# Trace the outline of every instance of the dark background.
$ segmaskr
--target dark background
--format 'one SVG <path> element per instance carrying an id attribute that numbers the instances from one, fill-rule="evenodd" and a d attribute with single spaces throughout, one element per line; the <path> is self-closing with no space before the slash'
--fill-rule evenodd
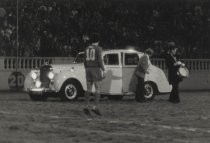
<path id="1" fill-rule="evenodd" d="M 160 57 L 161 53 L 166 49 L 168 41 L 174 41 L 179 48 L 179 52 L 183 58 L 210 58 L 210 51 L 209 47 L 210 43 L 210 1 L 206 0 L 18 0 L 19 44 L 19 56 L 25 57 L 32 56 L 74 56 L 79 52 L 83 50 L 88 43 L 87 37 L 93 32 L 97 32 L 101 34 L 101 45 L 104 49 L 123 48 L 129 45 L 142 52 L 146 48 L 153 48 L 155 51 L 155 57 Z M 16 47 L 17 4 L 17 0 L 0 0 L 0 56 L 16 56 Z"/>

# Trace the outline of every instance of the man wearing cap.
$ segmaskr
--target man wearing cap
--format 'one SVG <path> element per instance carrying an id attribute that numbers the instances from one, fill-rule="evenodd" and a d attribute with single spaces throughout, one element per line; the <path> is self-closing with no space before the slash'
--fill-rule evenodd
<path id="1" fill-rule="evenodd" d="M 145 84 L 144 82 L 145 78 L 145 74 L 148 74 L 149 72 L 150 64 L 151 66 L 150 58 L 153 54 L 153 50 L 149 48 L 150 49 L 146 49 L 144 54 L 140 59 L 135 71 L 135 75 L 136 75 L 138 80 L 137 81 L 137 86 L 135 100 L 138 102 L 146 102 L 146 99 L 144 93 L 145 95 Z"/>
<path id="2" fill-rule="evenodd" d="M 100 85 L 101 81 L 104 77 L 104 71 L 105 69 L 102 60 L 102 49 L 99 45 L 99 34 L 95 33 L 93 33 L 90 38 L 90 45 L 86 48 L 85 53 L 84 60 L 84 64 L 86 72 L 87 87 L 87 91 L 85 93 L 86 103 L 87 101 L 87 106 L 88 107 L 84 108 L 84 113 L 88 115 L 91 115 L 91 111 L 98 115 L 102 115 L 101 114 L 99 110 L 100 91 Z M 94 84 L 95 88 L 95 93 L 93 93 L 95 96 L 95 105 L 90 110 L 90 96 L 92 92 L 92 88 Z"/>
<path id="3" fill-rule="evenodd" d="M 168 43 L 168 47 L 169 49 L 168 54 L 166 54 L 165 60 L 167 68 L 168 68 L 168 78 L 169 84 L 173 85 L 172 86 L 172 90 L 170 94 L 169 100 L 167 101 L 174 103 L 178 103 L 180 102 L 179 93 L 179 86 L 180 78 L 177 73 L 178 69 L 183 63 L 181 63 L 178 56 L 177 55 L 177 50 L 178 48 L 176 47 L 174 42 L 170 42 Z"/>

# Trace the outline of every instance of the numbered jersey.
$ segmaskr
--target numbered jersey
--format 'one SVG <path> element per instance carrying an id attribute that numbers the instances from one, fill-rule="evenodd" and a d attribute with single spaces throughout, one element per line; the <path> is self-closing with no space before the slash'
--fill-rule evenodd
<path id="1" fill-rule="evenodd" d="M 90 67 L 94 67 L 98 68 L 97 67 L 102 69 L 103 70 L 104 70 L 104 66 L 103 65 L 101 53 L 102 53 L 102 48 L 99 46 L 92 45 L 88 47 L 87 47 L 85 51 L 85 63 L 84 63 L 86 68 Z"/>

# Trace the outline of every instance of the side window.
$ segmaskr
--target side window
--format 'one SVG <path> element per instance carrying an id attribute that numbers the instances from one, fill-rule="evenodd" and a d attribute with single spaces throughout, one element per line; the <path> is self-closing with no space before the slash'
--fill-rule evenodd
<path id="1" fill-rule="evenodd" d="M 134 53 L 125 53 L 125 65 L 137 65 L 139 61 L 139 59 L 138 54 Z"/>
<path id="2" fill-rule="evenodd" d="M 104 54 L 103 60 L 105 65 L 119 65 L 119 59 L 118 54 L 106 54 L 105 56 Z"/>
<path id="3" fill-rule="evenodd" d="M 80 53 L 82 54 L 78 54 L 75 59 L 74 62 L 75 63 L 84 63 L 84 53 Z"/>

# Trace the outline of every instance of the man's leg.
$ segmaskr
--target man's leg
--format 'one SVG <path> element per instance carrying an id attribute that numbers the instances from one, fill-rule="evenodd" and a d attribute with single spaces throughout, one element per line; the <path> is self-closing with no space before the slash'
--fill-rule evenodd
<path id="1" fill-rule="evenodd" d="M 174 94 L 174 100 L 176 103 L 180 102 L 179 91 L 179 83 L 176 83 L 174 86 L 174 91 L 175 89 Z"/>
<path id="2" fill-rule="evenodd" d="M 144 102 L 146 100 L 145 95 L 145 87 L 144 78 L 140 78 L 140 85 L 141 83 L 140 90 L 141 90 L 140 93 L 141 98 Z"/>
<path id="3" fill-rule="evenodd" d="M 87 91 L 85 93 L 85 97 L 86 103 L 87 103 L 85 108 L 83 110 L 86 115 L 91 116 L 90 109 L 90 104 L 89 106 L 90 102 L 90 96 L 92 88 L 93 83 L 91 82 L 87 82 Z"/>
<path id="4" fill-rule="evenodd" d="M 87 105 L 88 110 L 89 108 L 90 104 L 89 106 L 90 102 L 90 97 L 92 89 L 93 83 L 94 82 L 87 82 L 87 91 L 85 93 L 85 97 Z"/>
<path id="5" fill-rule="evenodd" d="M 95 98 L 94 102 L 95 100 L 95 105 L 93 107 L 92 111 L 96 113 L 97 115 L 101 115 L 100 111 L 99 113 L 99 108 L 100 96 L 100 92 L 101 88 L 100 85 L 100 81 L 96 81 L 94 82 L 95 90 Z"/>
<path id="6" fill-rule="evenodd" d="M 176 103 L 180 102 L 179 94 L 179 90 L 178 83 L 173 83 L 172 86 L 172 90 L 170 94 L 169 101 L 172 102 L 176 102 Z"/>
<path id="7" fill-rule="evenodd" d="M 101 86 L 101 82 L 100 81 L 96 81 L 94 82 L 95 90 L 95 103 L 96 107 L 99 107 L 100 95 Z"/>
<path id="8" fill-rule="evenodd" d="M 174 91 L 175 87 L 174 89 L 174 84 L 172 84 L 172 89 L 169 97 L 169 101 L 172 102 L 174 101 Z"/>
<path id="9" fill-rule="evenodd" d="M 137 87 L 136 91 L 137 89 L 136 95 L 135 99 L 136 97 L 136 101 L 141 102 L 145 101 L 146 100 L 144 94 L 145 94 L 144 83 L 144 79 L 140 77 L 138 77 L 138 82 Z"/>

